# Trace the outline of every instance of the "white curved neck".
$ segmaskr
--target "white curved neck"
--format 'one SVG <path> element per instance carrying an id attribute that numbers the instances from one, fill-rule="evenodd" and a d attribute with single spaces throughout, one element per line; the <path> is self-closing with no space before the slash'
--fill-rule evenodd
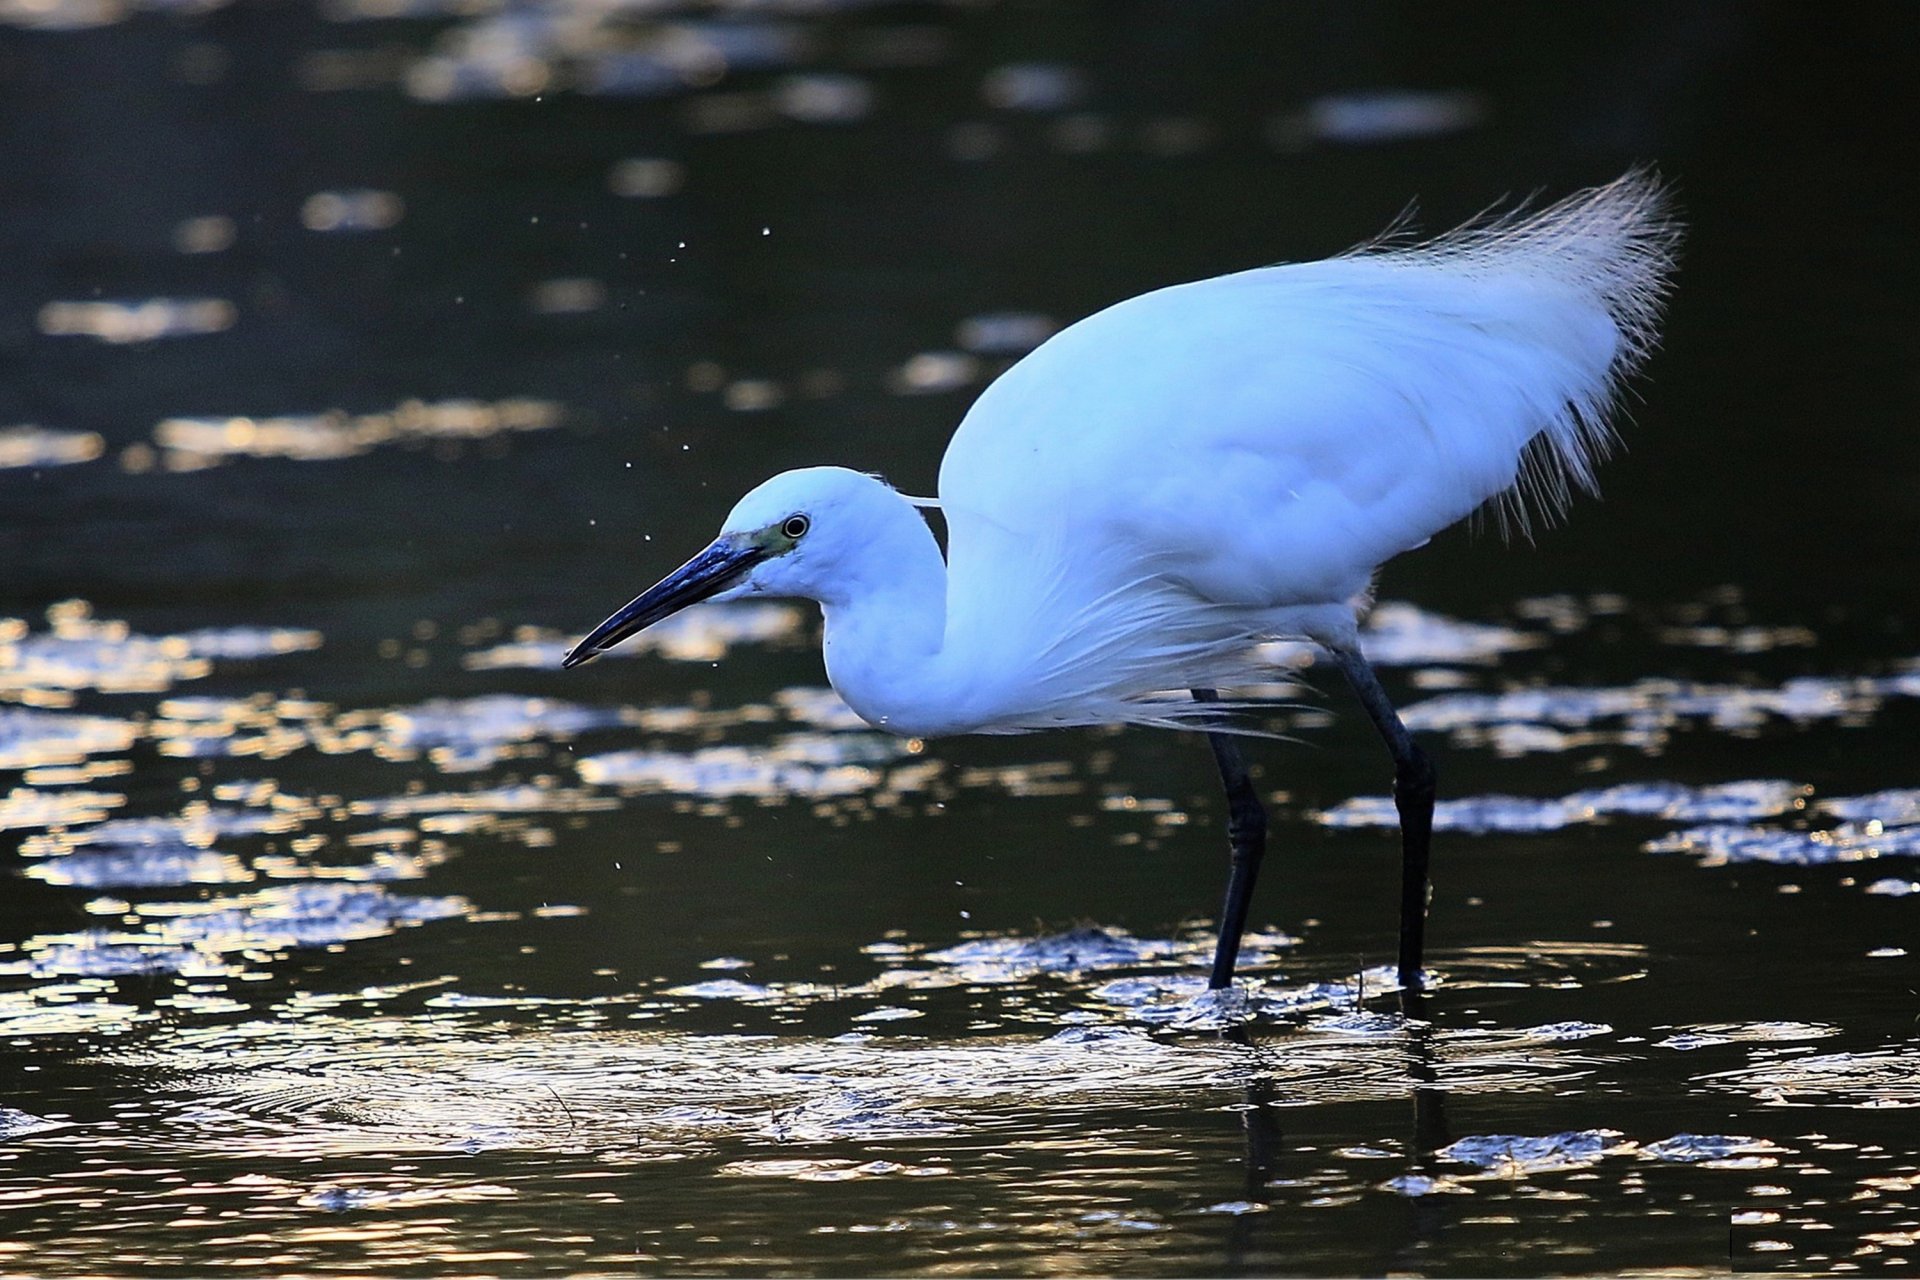
<path id="1" fill-rule="evenodd" d="M 969 726 L 955 719 L 954 701 L 943 694 L 947 675 L 940 661 L 946 622 L 947 567 L 930 529 L 918 512 L 902 500 L 900 505 L 907 519 L 890 521 L 880 535 L 865 543 L 850 563 L 843 563 L 829 598 L 820 601 L 825 619 L 824 656 L 829 680 L 851 709 L 877 728 L 906 737 L 957 731 Z"/>

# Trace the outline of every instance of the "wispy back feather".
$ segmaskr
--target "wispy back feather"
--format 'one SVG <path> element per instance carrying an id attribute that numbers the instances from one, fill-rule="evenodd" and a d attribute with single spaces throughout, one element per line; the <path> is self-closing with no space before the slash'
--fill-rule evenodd
<path id="1" fill-rule="evenodd" d="M 1683 236 L 1669 190 L 1651 168 L 1637 168 L 1605 185 L 1579 192 L 1538 212 L 1524 205 L 1482 216 L 1431 240 L 1405 245 L 1405 215 L 1387 233 L 1342 255 L 1388 266 L 1504 281 L 1532 281 L 1569 291 L 1601 307 L 1617 331 L 1618 345 L 1603 378 L 1572 387 L 1562 410 L 1552 416 L 1525 450 L 1517 483 L 1497 499 L 1494 511 L 1503 533 L 1515 528 L 1530 536 L 1534 516 L 1552 522 L 1563 515 L 1575 491 L 1597 493 L 1596 468 L 1620 443 L 1612 424 L 1624 384 L 1659 344 L 1659 324 Z"/>

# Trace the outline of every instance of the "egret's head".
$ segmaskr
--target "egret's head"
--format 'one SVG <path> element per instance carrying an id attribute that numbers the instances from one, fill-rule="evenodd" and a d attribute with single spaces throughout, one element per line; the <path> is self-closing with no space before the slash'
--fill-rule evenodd
<path id="1" fill-rule="evenodd" d="M 863 577 L 886 570 L 886 556 L 873 553 L 888 546 L 905 520 L 927 537 L 924 523 L 908 502 L 879 479 L 837 466 L 787 471 L 768 480 L 744 496 L 727 517 L 719 536 L 695 557 L 607 619 L 568 654 L 563 665 L 572 667 L 696 602 L 758 595 L 808 598 L 830 604 L 858 587 Z"/>

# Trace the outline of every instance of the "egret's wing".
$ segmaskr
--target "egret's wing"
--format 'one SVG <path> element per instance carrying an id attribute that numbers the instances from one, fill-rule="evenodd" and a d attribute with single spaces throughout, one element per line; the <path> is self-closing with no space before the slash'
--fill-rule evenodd
<path id="1" fill-rule="evenodd" d="M 1042 541 L 1051 530 L 1091 563 L 1146 555 L 1190 578 L 1209 598 L 1272 605 L 1344 599 L 1379 565 L 1503 494 L 1515 493 L 1551 515 L 1575 487 L 1591 488 L 1593 466 L 1612 440 L 1605 417 L 1619 381 L 1646 352 L 1674 241 L 1651 178 L 1636 174 L 1535 215 L 1456 233 L 1430 245 L 1261 269 L 1158 291 L 1114 306 L 1060 332 L 997 380 L 972 408 L 949 446 L 939 481 L 959 573 L 969 573 L 969 540 L 980 535 Z"/>
<path id="2" fill-rule="evenodd" d="M 991 385 L 963 420 L 942 464 L 939 493 L 950 530 L 949 629 L 995 627 L 972 642 L 1060 646 L 1065 619 L 1100 614 L 1107 627 L 1125 622 L 1102 602 L 1142 580 L 1174 584 L 1201 600 L 1256 610 L 1345 601 L 1365 589 L 1375 567 L 1504 494 L 1552 514 L 1574 486 L 1591 487 L 1592 467 L 1612 440 L 1605 418 L 1619 381 L 1648 349 L 1674 242 L 1654 180 L 1638 173 L 1527 218 L 1511 217 L 1413 248 L 1364 250 L 1326 261 L 1261 269 L 1157 291 L 1107 309 L 1058 333 Z"/>

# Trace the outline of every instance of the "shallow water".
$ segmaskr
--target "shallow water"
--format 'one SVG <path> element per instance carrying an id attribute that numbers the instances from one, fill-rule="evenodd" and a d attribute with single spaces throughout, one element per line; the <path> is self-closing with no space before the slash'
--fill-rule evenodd
<path id="1" fill-rule="evenodd" d="M 1912 1272 L 1919 1263 L 1920 611 L 1907 552 L 1920 536 L 1912 255 L 1911 46 L 1896 17 L 1713 4 L 1581 10 L 941 4 L 515 6 L 338 0 L 297 8 L 52 0 L 0 8 L 0 157 L 19 179 L 0 206 L 14 265 L 0 281 L 10 373 L 0 393 L 0 1053 L 0 1270 L 30 1274 L 736 1274 Z M 1653 158 L 1677 181 L 1693 230 L 1670 324 L 1600 501 L 1529 543 L 1455 531 L 1387 569 L 1366 647 L 1441 767 L 1428 995 L 1404 1001 L 1391 974 L 1397 865 L 1384 755 L 1311 648 L 1279 645 L 1257 758 L 1275 829 L 1235 994 L 1202 991 L 1224 861 L 1208 754 L 1187 738 L 1137 731 L 905 743 L 869 733 L 823 684 L 813 615 L 785 605 L 701 608 L 582 671 L 558 669 L 571 640 L 702 543 L 736 493 L 781 466 L 839 461 L 925 493 L 967 397 L 1060 324 L 1147 286 L 1345 247 L 1420 195 L 1431 227 L 1539 185 L 1558 193 Z"/>

